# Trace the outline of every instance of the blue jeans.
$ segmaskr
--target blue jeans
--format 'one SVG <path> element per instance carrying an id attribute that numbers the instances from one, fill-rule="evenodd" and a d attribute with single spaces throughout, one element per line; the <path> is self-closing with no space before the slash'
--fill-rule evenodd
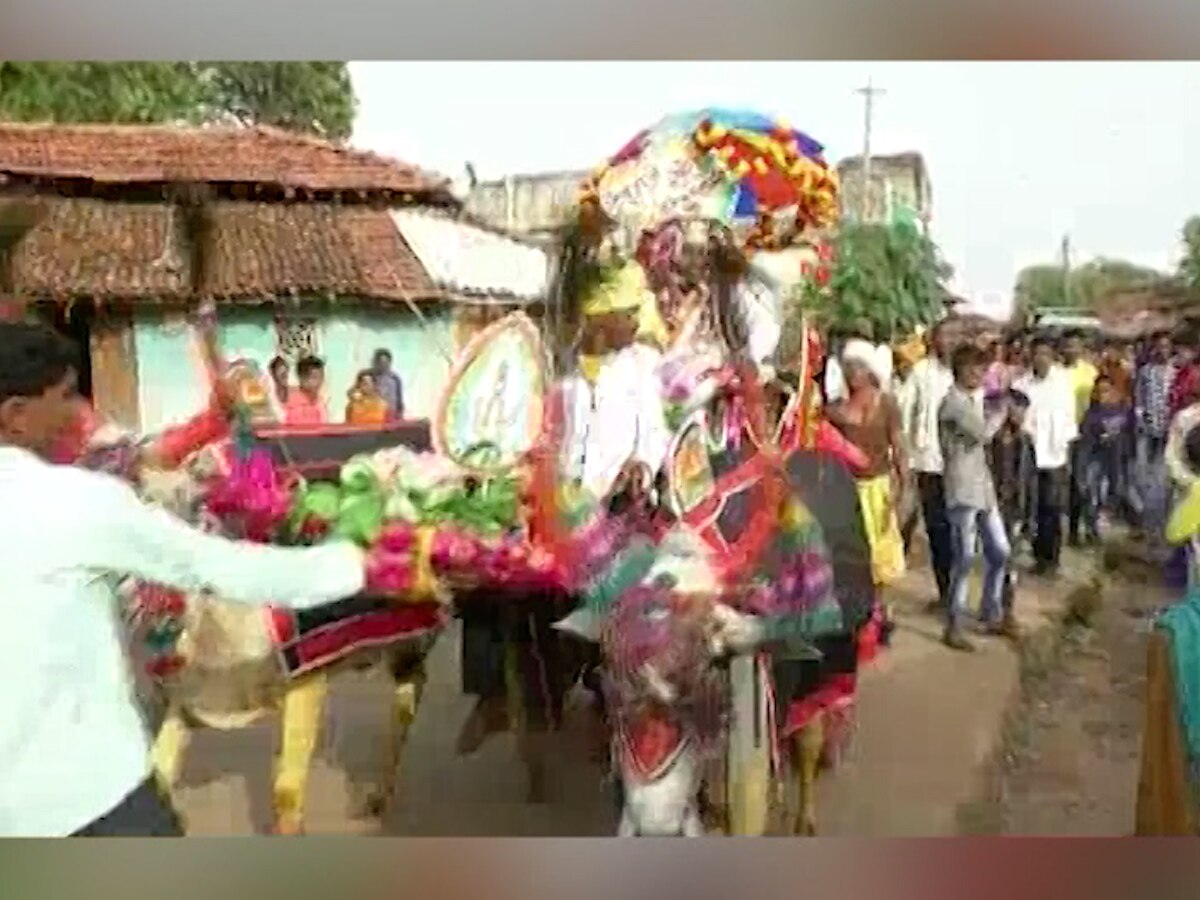
<path id="1" fill-rule="evenodd" d="M 1004 523 L 998 508 L 983 509 L 966 506 L 957 506 L 947 510 L 952 532 L 954 555 L 947 623 L 950 628 L 957 628 L 966 609 L 969 578 L 976 556 L 976 545 L 981 542 L 985 564 L 985 570 L 979 617 L 990 624 L 1001 619 L 1004 589 L 1008 574 L 1011 550 Z"/>

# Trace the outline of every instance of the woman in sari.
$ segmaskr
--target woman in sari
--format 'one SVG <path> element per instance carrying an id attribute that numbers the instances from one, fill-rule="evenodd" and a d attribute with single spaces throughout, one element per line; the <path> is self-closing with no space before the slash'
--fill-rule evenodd
<path id="1" fill-rule="evenodd" d="M 907 485 L 907 469 L 901 437 L 900 411 L 894 398 L 883 390 L 881 382 L 886 370 L 878 358 L 878 349 L 863 341 L 854 340 L 847 343 L 842 355 L 842 367 L 848 391 L 846 398 L 830 407 L 828 415 L 830 421 L 868 457 L 868 465 L 857 473 L 860 506 L 871 551 L 873 576 L 876 584 L 883 587 L 896 581 L 905 572 L 905 554 L 896 512 L 901 508 Z"/>
<path id="2" fill-rule="evenodd" d="M 377 390 L 374 376 L 370 371 L 364 370 L 358 374 L 354 387 L 349 391 L 349 400 L 346 410 L 346 423 L 353 425 L 384 425 L 389 419 L 389 405 Z"/>

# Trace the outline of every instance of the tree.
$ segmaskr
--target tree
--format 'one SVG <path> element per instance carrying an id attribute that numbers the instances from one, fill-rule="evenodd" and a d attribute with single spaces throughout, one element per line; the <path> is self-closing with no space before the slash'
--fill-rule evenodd
<path id="1" fill-rule="evenodd" d="M 236 62 L 199 64 L 206 90 L 206 102 L 211 105 L 217 116 L 225 115 L 245 124 L 255 123 L 314 133 L 337 139 L 350 137 L 356 105 L 347 67 L 343 62 Z"/>
<path id="2" fill-rule="evenodd" d="M 248 62 L 220 63 L 146 62 L 98 63 L 92 62 L 0 63 L 0 118 L 16 121 L 93 122 L 129 124 L 174 123 L 197 124 L 230 120 L 245 124 L 266 124 L 342 139 L 349 136 L 356 105 L 345 62 Z"/>
<path id="3" fill-rule="evenodd" d="M 1179 267 L 1179 275 L 1189 293 L 1194 294 L 1200 294 L 1200 216 L 1194 216 L 1187 221 L 1182 230 L 1183 254 Z"/>
<path id="4" fill-rule="evenodd" d="M 945 284 L 952 273 L 932 239 L 912 223 L 901 220 L 891 224 L 851 223 L 843 226 L 833 240 L 833 260 L 827 279 L 819 279 L 804 289 L 803 304 L 814 311 L 826 325 L 833 328 L 846 327 L 864 321 L 871 323 L 877 340 L 909 332 L 916 326 L 934 321 L 942 314 L 948 296 Z"/>
<path id="5" fill-rule="evenodd" d="M 1162 282 L 1167 277 L 1159 271 L 1122 260 L 1105 258 L 1097 258 L 1067 272 L 1060 266 L 1048 264 L 1029 266 L 1018 273 L 1014 289 L 1015 306 L 1020 313 L 1030 313 L 1042 308 L 1070 306 L 1091 311 L 1114 293 L 1150 288 Z"/>

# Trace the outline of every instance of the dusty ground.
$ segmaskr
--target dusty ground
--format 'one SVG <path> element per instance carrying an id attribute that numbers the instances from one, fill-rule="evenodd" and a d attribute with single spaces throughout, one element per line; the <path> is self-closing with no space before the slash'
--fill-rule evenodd
<path id="1" fill-rule="evenodd" d="M 1001 723 L 1021 693 L 1022 655 L 1004 641 L 982 639 L 977 654 L 956 654 L 940 644 L 941 623 L 924 610 L 934 588 L 927 569 L 915 569 L 898 585 L 892 596 L 898 627 L 891 647 L 860 679 L 858 736 L 843 766 L 823 778 L 819 793 L 819 830 L 825 836 L 949 836 L 964 831 L 992 833 L 1123 834 L 1129 831 L 1139 729 L 1137 683 L 1142 663 L 1141 620 L 1124 611 L 1131 604 L 1138 615 L 1158 600 L 1147 592 L 1110 590 L 1095 633 L 1070 646 L 1063 675 L 1025 678 L 1036 689 L 1007 733 L 1008 756 L 995 754 Z M 544 805 L 524 802 L 524 781 L 511 738 L 498 738 L 474 758 L 455 758 L 452 745 L 470 702 L 458 693 L 457 641 L 452 633 L 440 641 L 431 661 L 431 682 L 403 764 L 399 800 L 382 823 L 356 816 L 357 799 L 381 764 L 388 687 L 378 678 L 348 676 L 337 679 L 312 777 L 307 824 L 312 834 L 467 835 L 557 836 L 613 834 L 615 813 L 602 768 L 588 755 L 579 715 L 552 748 L 554 796 Z M 189 756 L 177 797 L 193 835 L 242 834 L 265 831 L 269 820 L 269 776 L 277 722 L 271 720 L 237 733 L 200 733 Z M 1065 594 L 1078 589 L 1088 573 L 1070 568 L 1058 585 L 1031 580 L 1022 587 L 1018 612 L 1030 634 L 1059 634 Z M 979 803 L 984 773 L 990 789 Z M 962 815 L 962 804 L 972 803 L 972 816 Z"/>
<path id="2" fill-rule="evenodd" d="M 1069 627 L 1064 633 L 1057 660 L 1025 667 L 1022 702 L 1011 712 L 1001 746 L 984 781 L 984 797 L 961 810 L 961 829 L 968 833 L 1056 836 L 1118 836 L 1131 835 L 1138 775 L 1146 637 L 1150 614 L 1171 596 L 1165 589 L 1153 586 L 1162 576 L 1129 563 L 1120 567 L 1090 625 Z"/>

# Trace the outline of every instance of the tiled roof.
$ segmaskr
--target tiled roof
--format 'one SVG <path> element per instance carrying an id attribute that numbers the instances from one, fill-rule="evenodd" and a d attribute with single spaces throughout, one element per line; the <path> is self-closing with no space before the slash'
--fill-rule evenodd
<path id="1" fill-rule="evenodd" d="M 391 216 L 404 239 L 413 250 L 434 283 L 451 293 L 466 298 L 512 299 L 522 301 L 544 300 L 548 288 L 550 263 L 546 250 L 497 231 L 462 219 L 426 209 L 409 208 L 391 211 Z"/>
<path id="2" fill-rule="evenodd" d="M 416 167 L 369 152 L 346 148 L 325 140 L 266 127 L 206 127 L 34 124 L 0 122 L 0 182 L 4 175 L 47 178 L 82 179 L 105 185 L 127 185 L 169 183 L 234 183 L 314 191 L 389 192 L 413 194 L 418 200 L 448 200 L 448 180 Z"/>
<path id="3" fill-rule="evenodd" d="M 387 211 L 358 205 L 217 201 L 210 205 L 213 228 L 200 290 L 222 299 L 249 300 L 300 295 L 337 295 L 396 301 L 441 299 L 442 294 L 399 233 Z M 26 295 L 59 299 L 88 296 L 104 299 L 172 300 L 189 296 L 191 279 L 180 212 L 171 205 L 60 198 L 46 200 L 47 214 L 14 251 L 11 265 L 14 289 Z"/>

